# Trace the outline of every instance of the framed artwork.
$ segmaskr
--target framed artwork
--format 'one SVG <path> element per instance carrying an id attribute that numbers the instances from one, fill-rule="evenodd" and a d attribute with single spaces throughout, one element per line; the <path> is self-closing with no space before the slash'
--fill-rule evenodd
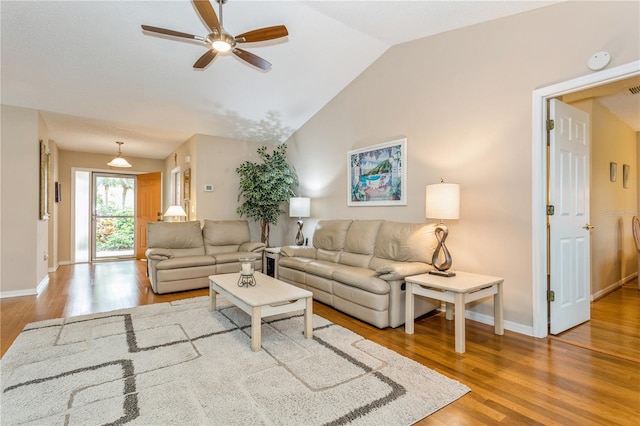
<path id="1" fill-rule="evenodd" d="M 630 168 L 631 167 L 627 164 L 623 164 L 623 188 L 629 188 Z"/>
<path id="2" fill-rule="evenodd" d="M 50 152 L 46 143 L 42 140 L 40 140 L 40 191 L 39 214 L 40 220 L 49 220 L 49 181 L 50 159 Z"/>
<path id="3" fill-rule="evenodd" d="M 406 175 L 406 138 L 400 139 L 377 145 L 350 151 L 347 156 L 348 178 L 348 206 L 390 206 L 407 204 Z"/>
<path id="4" fill-rule="evenodd" d="M 185 201 L 190 200 L 190 168 L 185 170 L 183 174 L 184 188 L 184 199 Z"/>

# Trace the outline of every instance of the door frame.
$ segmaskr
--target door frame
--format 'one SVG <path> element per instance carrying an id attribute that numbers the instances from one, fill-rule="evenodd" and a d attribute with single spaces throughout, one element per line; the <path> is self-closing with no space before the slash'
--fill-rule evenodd
<path id="1" fill-rule="evenodd" d="M 619 66 L 534 90 L 532 97 L 532 206 L 532 265 L 533 337 L 546 338 L 548 334 L 547 281 L 547 221 L 546 214 L 547 194 L 547 166 L 546 162 L 547 138 L 546 130 L 547 108 L 547 100 L 559 96 L 640 75 L 640 61 L 636 61 Z"/>

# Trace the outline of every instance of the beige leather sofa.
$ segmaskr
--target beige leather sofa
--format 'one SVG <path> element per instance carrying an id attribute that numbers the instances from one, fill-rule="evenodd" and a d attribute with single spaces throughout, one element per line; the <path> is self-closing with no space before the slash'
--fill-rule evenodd
<path id="1" fill-rule="evenodd" d="M 390 222 L 383 220 L 354 221 L 350 220 L 319 221 L 313 235 L 313 247 L 289 246 L 281 248 L 278 266 L 278 279 L 311 291 L 315 299 L 379 328 L 398 327 L 405 322 L 405 277 L 426 272 L 432 269 L 431 259 L 437 243 L 434 233 L 435 225 Z M 416 298 L 415 312 L 417 317 L 440 307 L 440 302 L 423 298 Z"/>
<path id="2" fill-rule="evenodd" d="M 158 294 L 209 287 L 208 275 L 215 274 L 236 272 L 240 270 L 239 258 L 255 258 L 255 270 L 262 270 L 262 253 L 265 247 L 264 243 L 250 241 L 250 233 L 247 221 L 243 220 L 215 221 L 205 220 L 202 227 L 200 221 L 184 222 L 154 222 L 147 225 L 147 249 L 146 254 L 148 261 L 147 269 L 153 291 Z"/>

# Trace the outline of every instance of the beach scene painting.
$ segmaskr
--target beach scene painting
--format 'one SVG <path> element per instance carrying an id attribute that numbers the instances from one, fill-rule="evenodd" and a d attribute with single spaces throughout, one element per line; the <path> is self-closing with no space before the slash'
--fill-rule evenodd
<path id="1" fill-rule="evenodd" d="M 355 150 L 348 152 L 348 206 L 377 206 L 406 205 L 406 137 L 386 143 Z"/>

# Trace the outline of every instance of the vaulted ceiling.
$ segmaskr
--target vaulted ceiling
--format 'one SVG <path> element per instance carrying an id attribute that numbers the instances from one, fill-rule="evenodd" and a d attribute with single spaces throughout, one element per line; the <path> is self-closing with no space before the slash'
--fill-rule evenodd
<path id="1" fill-rule="evenodd" d="M 230 55 L 220 55 L 204 70 L 195 70 L 192 65 L 206 50 L 204 43 L 143 32 L 141 23 L 201 36 L 209 33 L 192 3 L 186 0 L 170 1 L 1 1 L 0 6 L 1 32 L 1 103 L 40 110 L 51 135 L 61 149 L 113 154 L 116 150 L 115 140 L 125 141 L 123 151 L 130 156 L 164 159 L 194 133 L 261 142 L 281 142 L 295 131 L 392 46 L 415 39 L 550 5 L 557 1 L 257 1 L 230 0 L 223 7 L 223 27 L 233 35 L 258 28 L 284 24 L 290 36 L 277 40 L 245 44 L 241 47 L 273 63 L 271 70 L 262 71 Z"/>

